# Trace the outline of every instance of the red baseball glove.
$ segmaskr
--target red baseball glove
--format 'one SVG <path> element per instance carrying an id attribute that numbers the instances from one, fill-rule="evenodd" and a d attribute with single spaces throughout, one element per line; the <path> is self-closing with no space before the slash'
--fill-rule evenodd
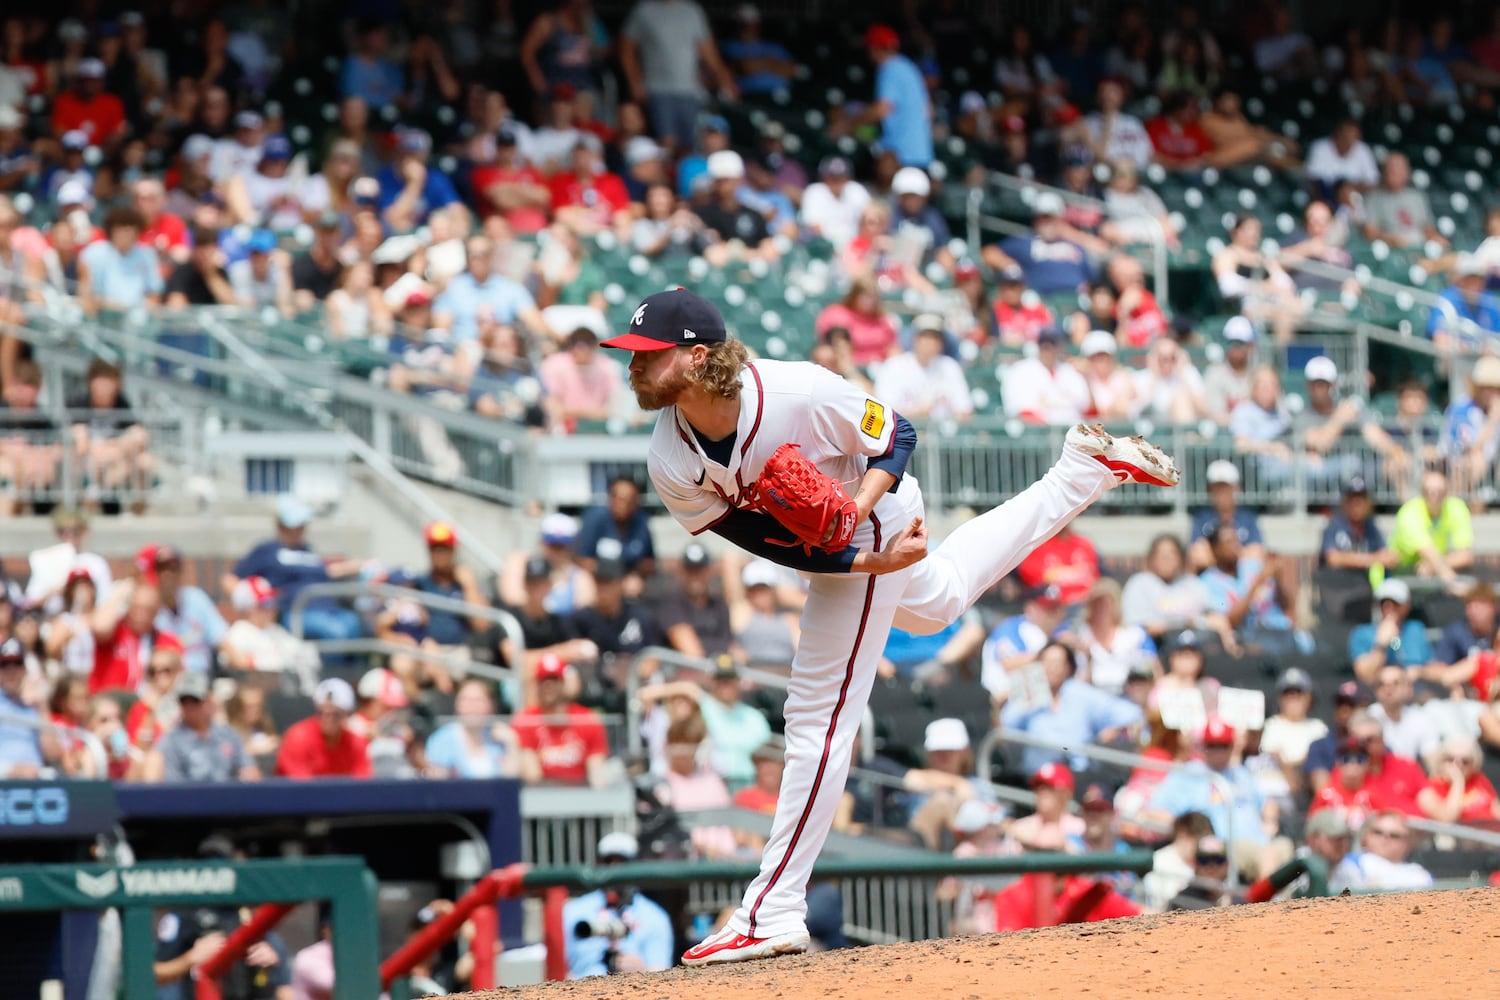
<path id="1" fill-rule="evenodd" d="M 801 452 L 798 444 L 787 443 L 780 446 L 767 461 L 755 484 L 758 507 L 789 530 L 809 551 L 814 547 L 838 552 L 852 542 L 858 522 L 858 507 L 839 482 L 824 474 Z"/>

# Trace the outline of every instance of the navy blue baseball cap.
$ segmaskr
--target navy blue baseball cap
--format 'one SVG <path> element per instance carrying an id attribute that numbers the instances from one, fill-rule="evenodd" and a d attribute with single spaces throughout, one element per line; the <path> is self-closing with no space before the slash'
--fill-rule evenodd
<path id="1" fill-rule="evenodd" d="M 262 158 L 271 161 L 279 161 L 290 160 L 294 154 L 294 147 L 288 138 L 279 134 L 275 134 L 266 137 L 262 145 Z"/>
<path id="2" fill-rule="evenodd" d="M 643 300 L 632 316 L 628 332 L 602 342 L 602 346 L 631 351 L 654 351 L 698 344 L 713 344 L 727 341 L 727 332 L 722 315 L 711 302 L 681 287 L 654 294 Z"/>

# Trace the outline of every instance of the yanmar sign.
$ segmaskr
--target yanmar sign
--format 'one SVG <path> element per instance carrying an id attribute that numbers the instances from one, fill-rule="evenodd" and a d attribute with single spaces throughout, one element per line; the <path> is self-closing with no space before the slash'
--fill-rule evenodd
<path id="1" fill-rule="evenodd" d="M 237 883 L 237 874 L 234 869 L 225 867 L 210 868 L 195 867 L 163 869 L 159 868 L 135 870 L 127 869 L 112 870 L 96 875 L 83 872 L 76 873 L 75 884 L 78 891 L 94 899 L 102 899 L 114 895 L 122 889 L 125 896 L 131 898 L 173 896 L 216 895 L 234 893 Z"/>

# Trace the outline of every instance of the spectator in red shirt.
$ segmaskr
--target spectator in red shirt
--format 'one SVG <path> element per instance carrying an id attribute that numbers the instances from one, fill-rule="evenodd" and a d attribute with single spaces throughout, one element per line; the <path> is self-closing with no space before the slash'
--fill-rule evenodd
<path id="1" fill-rule="evenodd" d="M 1055 317 L 1051 309 L 1036 296 L 1026 297 L 1027 289 L 1024 269 L 1019 265 L 1011 264 L 1001 269 L 997 275 L 998 291 L 994 306 L 995 329 L 1002 344 L 1013 347 L 1024 343 L 1037 341 L 1042 330 L 1056 325 Z"/>
<path id="2" fill-rule="evenodd" d="M 1162 113 L 1147 123 L 1146 130 L 1155 151 L 1155 160 L 1169 170 L 1197 170 L 1209 164 L 1214 145 L 1199 123 L 1199 103 L 1190 93 L 1180 92 L 1169 96 L 1163 102 Z"/>
<path id="3" fill-rule="evenodd" d="M 124 728 L 131 745 L 147 750 L 177 721 L 177 709 L 174 691 L 178 680 L 184 670 L 181 652 L 174 643 L 158 642 L 149 654 L 144 682 L 133 691 L 137 699 L 126 714 Z"/>
<path id="4" fill-rule="evenodd" d="M 1444 738 L 1435 762 L 1433 778 L 1417 793 L 1417 802 L 1424 815 L 1439 822 L 1487 824 L 1500 821 L 1500 798 L 1490 780 L 1480 771 L 1481 751 L 1477 742 L 1467 735 L 1455 734 Z"/>
<path id="5" fill-rule="evenodd" d="M 478 210 L 483 220 L 500 215 L 515 233 L 536 233 L 546 227 L 552 204 L 552 193 L 541 173 L 526 163 L 519 153 L 518 136 L 514 129 L 502 126 L 495 137 L 495 149 L 493 162 L 476 164 L 471 175 L 471 185 L 478 198 Z"/>
<path id="6" fill-rule="evenodd" d="M 594 712 L 568 700 L 565 679 L 568 666 L 559 656 L 548 654 L 540 658 L 535 668 L 537 704 L 524 708 L 513 717 L 513 726 L 522 751 L 521 776 L 528 784 L 553 783 L 589 784 L 599 788 L 606 780 L 605 765 L 608 749 L 604 727 Z"/>
<path id="7" fill-rule="evenodd" d="M 161 262 L 164 276 L 169 275 L 175 265 L 187 262 L 191 248 L 187 227 L 182 219 L 166 210 L 166 189 L 160 180 L 155 178 L 143 178 L 135 182 L 133 190 L 134 204 L 144 223 L 138 242 L 153 249 Z"/>
<path id="8" fill-rule="evenodd" d="M 556 174 L 551 180 L 551 200 L 557 219 L 581 236 L 591 235 L 611 225 L 618 213 L 627 212 L 631 204 L 621 177 L 605 170 L 597 138 L 588 136 L 579 140 L 572 149 L 567 169 Z"/>
<path id="9" fill-rule="evenodd" d="M 1144 269 L 1140 262 L 1127 254 L 1119 253 L 1111 257 L 1106 266 L 1106 275 L 1116 295 L 1115 314 L 1115 332 L 1122 345 L 1137 349 L 1149 347 L 1152 342 L 1168 332 L 1170 324 L 1154 295 L 1146 286 Z"/>
<path id="10" fill-rule="evenodd" d="M 1349 733 L 1352 738 L 1363 744 L 1369 755 L 1370 776 L 1368 780 L 1370 789 L 1383 808 L 1398 809 L 1408 815 L 1422 815 L 1417 803 L 1417 794 L 1427 783 L 1426 776 L 1417 761 L 1389 752 L 1384 741 L 1381 722 L 1366 712 L 1361 712 L 1350 718 Z M 1330 781 L 1337 784 L 1340 780 L 1340 768 L 1335 766 Z"/>
<path id="11" fill-rule="evenodd" d="M 1366 819 L 1385 808 L 1384 801 L 1370 783 L 1370 756 L 1365 744 L 1352 736 L 1344 740 L 1336 751 L 1334 777 L 1314 797 L 1309 805 L 1308 816 L 1313 815 L 1328 809 L 1336 809 L 1346 816 L 1350 825 L 1356 827 L 1361 826 Z"/>
<path id="12" fill-rule="evenodd" d="M 995 931 L 1002 932 L 1072 923 L 1091 922 L 1140 915 L 1142 909 L 1112 889 L 1108 883 L 1074 875 L 1060 876 L 1026 875 L 994 895 Z M 1055 890 L 1054 917 L 1048 924 L 1039 923 L 1037 910 L 1038 892 L 1049 883 Z"/>
<path id="13" fill-rule="evenodd" d="M 284 734 L 276 765 L 276 773 L 286 777 L 303 779 L 330 776 L 367 778 L 373 775 L 366 740 L 348 728 L 349 717 L 356 705 L 355 692 L 348 682 L 339 678 L 325 678 L 314 691 L 317 714 L 293 724 Z"/>
<path id="14" fill-rule="evenodd" d="M 752 783 L 735 793 L 731 801 L 734 806 L 774 816 L 785 765 L 784 751 L 779 743 L 773 739 L 766 742 L 752 752 L 751 757 L 754 768 L 754 779 Z"/>
<path id="15" fill-rule="evenodd" d="M 1084 600 L 1093 586 L 1101 577 L 1100 559 L 1096 548 L 1089 539 L 1077 533 L 1070 523 L 1056 535 L 1033 550 L 1017 567 L 1017 574 L 1028 589 L 1038 590 L 1053 586 L 1058 588 L 1060 601 L 1066 605 L 1075 605 Z"/>
<path id="16" fill-rule="evenodd" d="M 135 690 L 145 677 L 145 665 L 150 659 L 153 645 L 169 643 L 180 652 L 181 646 L 175 636 L 157 631 L 153 623 L 161 604 L 157 587 L 128 580 L 116 582 L 105 603 L 92 613 L 91 624 L 96 640 L 94 664 L 89 680 L 90 694 L 109 689 Z"/>
<path id="17" fill-rule="evenodd" d="M 126 123 L 123 105 L 119 98 L 103 91 L 106 68 L 98 58 L 80 59 L 75 68 L 72 88 L 58 95 L 54 103 L 52 119 L 52 130 L 57 136 L 76 129 L 87 133 L 93 145 L 106 146 L 123 135 Z"/>

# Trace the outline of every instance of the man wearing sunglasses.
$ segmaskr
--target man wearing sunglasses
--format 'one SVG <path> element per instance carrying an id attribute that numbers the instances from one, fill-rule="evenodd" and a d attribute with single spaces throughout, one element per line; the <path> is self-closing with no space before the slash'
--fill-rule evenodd
<path id="1" fill-rule="evenodd" d="M 1396 810 L 1384 810 L 1374 814 L 1365 822 L 1360 839 L 1360 847 L 1341 863 L 1331 877 L 1332 881 L 1354 890 L 1367 889 L 1388 890 L 1429 888 L 1433 882 L 1433 876 L 1421 865 L 1408 860 L 1412 845 L 1412 834 L 1404 814 Z"/>
<path id="2" fill-rule="evenodd" d="M 1171 900 L 1168 910 L 1197 910 L 1227 906 L 1245 902 L 1243 895 L 1233 890 L 1227 883 L 1230 867 L 1227 845 L 1215 835 L 1201 837 L 1196 846 L 1194 858 L 1194 875 L 1186 888 Z"/>

